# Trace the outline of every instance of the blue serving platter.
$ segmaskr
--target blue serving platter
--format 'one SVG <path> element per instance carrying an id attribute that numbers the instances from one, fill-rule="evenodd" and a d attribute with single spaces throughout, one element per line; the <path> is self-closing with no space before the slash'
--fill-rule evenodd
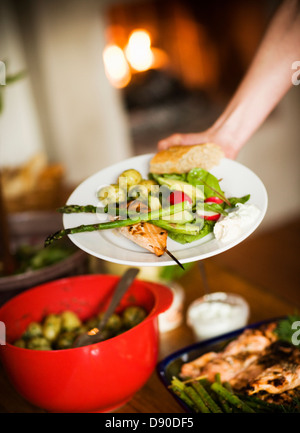
<path id="1" fill-rule="evenodd" d="M 239 329 L 216 337 L 192 344 L 192 345 L 185 347 L 169 355 L 157 364 L 156 371 L 161 381 L 171 394 L 173 397 L 186 412 L 193 413 L 193 411 L 169 388 L 173 376 L 178 377 L 181 367 L 184 363 L 189 362 L 197 358 L 203 354 L 212 351 L 218 352 L 223 350 L 231 340 L 236 338 L 247 329 L 257 328 L 265 324 L 281 320 L 286 317 L 282 317 L 278 318 L 275 318 L 262 321 L 251 324 Z"/>

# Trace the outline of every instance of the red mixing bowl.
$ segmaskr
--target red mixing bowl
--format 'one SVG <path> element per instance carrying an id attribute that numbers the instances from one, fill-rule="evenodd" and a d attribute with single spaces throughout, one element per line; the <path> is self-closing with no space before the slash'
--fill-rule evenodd
<path id="1" fill-rule="evenodd" d="M 158 322 L 158 315 L 168 309 L 172 301 L 172 292 L 165 286 L 136 279 L 119 304 L 121 308 L 130 305 L 141 305 L 149 312 L 147 318 L 137 326 L 120 335 L 105 341 L 84 347 L 60 350 L 44 351 L 26 349 L 15 347 L 12 343 L 21 336 L 30 322 L 42 320 L 44 316 L 50 313 L 58 313 L 64 310 L 74 310 L 83 321 L 106 309 L 119 277 L 110 275 L 88 275 L 61 279 L 35 287 L 13 298 L 0 308 L 0 319 L 6 326 L 6 344 L 0 346 L 0 357 L 8 377 L 18 392 L 31 403 L 50 412 L 105 412 L 113 410 L 129 401 L 138 390 L 147 382 L 157 363 L 159 341 Z"/>

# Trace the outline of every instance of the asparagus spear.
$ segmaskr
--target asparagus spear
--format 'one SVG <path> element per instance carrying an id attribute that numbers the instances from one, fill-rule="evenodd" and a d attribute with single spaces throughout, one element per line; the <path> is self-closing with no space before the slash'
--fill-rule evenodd
<path id="1" fill-rule="evenodd" d="M 250 396 L 241 394 L 235 394 L 227 381 L 222 384 L 220 374 L 215 374 L 215 382 L 211 383 L 205 378 L 189 380 L 184 382 L 173 376 L 171 388 L 175 394 L 179 396 L 187 405 L 197 412 L 212 413 L 231 413 L 236 412 L 255 413 L 260 412 L 265 413 L 288 412 L 290 407 L 284 407 L 280 405 L 264 401 L 254 396 Z"/>
<path id="2" fill-rule="evenodd" d="M 240 395 L 239 397 L 248 405 L 252 407 L 254 409 L 265 412 L 282 412 L 282 409 L 280 405 L 264 401 L 254 396 Z"/>
<path id="3" fill-rule="evenodd" d="M 224 387 L 232 394 L 233 394 L 233 390 L 229 382 L 227 381 L 226 380 L 223 384 Z"/>
<path id="4" fill-rule="evenodd" d="M 101 207 L 92 205 L 66 205 L 58 208 L 57 211 L 61 213 L 67 214 L 76 213 L 108 213 L 115 216 L 119 216 L 126 217 L 127 219 L 128 215 L 127 206 L 119 206 L 116 204 L 112 205 L 106 205 L 105 207 Z"/>
<path id="5" fill-rule="evenodd" d="M 219 395 L 222 397 L 232 405 L 243 412 L 248 413 L 255 413 L 255 411 L 239 398 L 235 395 L 230 392 L 224 387 L 220 384 L 216 382 L 214 382 L 211 387 L 213 391 L 214 391 Z"/>
<path id="6" fill-rule="evenodd" d="M 198 394 L 192 386 L 186 386 L 185 388 L 185 392 L 196 405 L 201 413 L 211 413 L 210 409 L 206 406 L 199 394 Z"/>
<path id="7" fill-rule="evenodd" d="M 117 228 L 131 225 L 139 223 L 143 221 L 153 221 L 167 215 L 171 215 L 175 213 L 183 210 L 187 206 L 191 205 L 187 202 L 181 202 L 183 203 L 178 203 L 169 207 L 149 212 L 145 214 L 137 214 L 133 217 L 128 219 L 113 220 L 108 222 L 85 225 L 81 225 L 76 227 L 59 230 L 59 231 L 47 237 L 45 241 L 45 246 L 50 245 L 54 240 L 58 240 L 67 235 L 78 233 L 109 229 Z"/>
<path id="8" fill-rule="evenodd" d="M 194 412 L 199 412 L 199 410 L 193 401 L 183 390 L 179 388 L 175 385 L 172 385 L 172 391 L 185 403 L 192 409 L 196 411 Z"/>
<path id="9" fill-rule="evenodd" d="M 92 205 L 84 205 L 86 206 L 80 205 L 67 205 L 57 209 L 58 212 L 63 213 L 68 213 L 66 214 L 73 213 L 96 213 L 97 211 L 97 207 Z"/>
<path id="10" fill-rule="evenodd" d="M 171 388 L 173 391 L 175 387 L 176 388 L 186 395 L 187 395 L 188 399 L 192 401 L 193 405 L 189 407 L 193 407 L 197 412 L 206 413 L 210 413 L 210 411 L 206 405 L 204 403 L 201 398 L 194 389 L 190 386 L 186 385 L 176 377 L 172 377 Z"/>
<path id="11" fill-rule="evenodd" d="M 201 398 L 212 413 L 223 413 L 219 406 L 216 403 L 202 385 L 199 381 L 195 381 L 191 383 L 193 387 L 200 396 Z"/>
<path id="12" fill-rule="evenodd" d="M 219 403 L 225 412 L 226 413 L 232 413 L 232 409 L 225 399 L 220 395 L 217 394 L 213 391 L 211 391 L 215 393 L 217 400 L 218 398 Z M 220 383 L 218 384 L 222 385 L 220 373 L 216 373 L 215 378 L 215 382 Z M 229 389 L 228 390 L 229 392 Z"/>

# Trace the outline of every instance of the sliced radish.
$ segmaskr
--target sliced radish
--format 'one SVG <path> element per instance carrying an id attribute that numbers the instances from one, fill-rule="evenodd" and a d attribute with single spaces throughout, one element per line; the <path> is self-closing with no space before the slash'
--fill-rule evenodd
<path id="1" fill-rule="evenodd" d="M 181 191 L 174 191 L 170 193 L 169 200 L 170 205 L 172 205 L 186 201 L 192 204 L 192 199 L 188 195 Z"/>
<path id="2" fill-rule="evenodd" d="M 217 220 L 219 219 L 221 214 L 211 211 L 200 210 L 202 211 L 197 211 L 198 215 L 206 220 Z"/>
<path id="3" fill-rule="evenodd" d="M 207 220 L 218 220 L 221 214 L 216 212 L 210 211 L 206 211 L 204 210 L 200 213 L 198 212 L 200 216 L 201 217 Z M 222 204 L 223 202 L 224 201 L 220 198 L 216 196 L 211 196 L 213 197 L 209 197 L 204 200 L 205 203 L 209 203 Z"/>
<path id="4" fill-rule="evenodd" d="M 216 196 L 211 197 L 207 198 L 203 201 L 207 203 L 211 203 L 222 204 L 223 202 L 224 201 L 220 198 Z"/>

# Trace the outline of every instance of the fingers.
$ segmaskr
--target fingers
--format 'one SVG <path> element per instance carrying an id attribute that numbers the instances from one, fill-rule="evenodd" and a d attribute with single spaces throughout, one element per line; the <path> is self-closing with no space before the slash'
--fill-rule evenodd
<path id="1" fill-rule="evenodd" d="M 163 150 L 167 149 L 172 146 L 181 145 L 191 145 L 204 143 L 209 141 L 209 138 L 206 133 L 190 133 L 186 134 L 176 133 L 158 142 L 158 148 L 159 150 Z"/>
<path id="2" fill-rule="evenodd" d="M 182 134 L 174 134 L 158 142 L 158 148 L 159 150 L 163 150 L 167 149 L 172 146 L 178 145 L 182 145 L 183 144 L 182 139 Z"/>
<path id="3" fill-rule="evenodd" d="M 241 146 L 238 146 L 231 137 L 227 137 L 226 133 L 218 134 L 210 130 L 208 130 L 198 133 L 188 133 L 186 134 L 176 133 L 158 142 L 158 150 L 165 150 L 172 146 L 181 145 L 192 145 L 211 142 L 219 144 L 222 148 L 226 157 L 232 159 L 236 159 L 238 155 Z"/>

